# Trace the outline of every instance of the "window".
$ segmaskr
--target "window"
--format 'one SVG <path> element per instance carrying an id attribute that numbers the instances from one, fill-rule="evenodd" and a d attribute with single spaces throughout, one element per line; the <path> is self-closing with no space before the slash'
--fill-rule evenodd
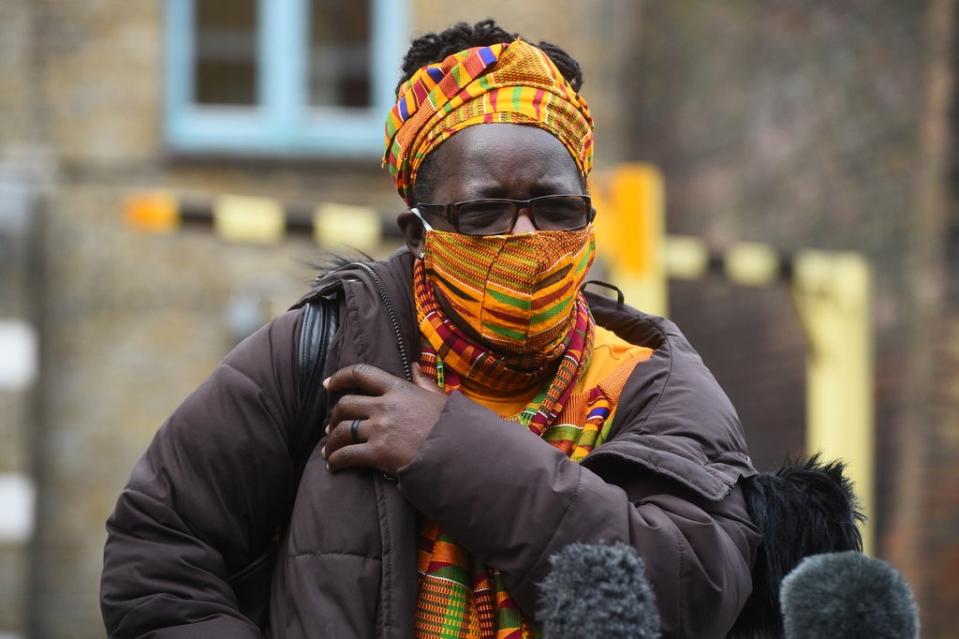
<path id="1" fill-rule="evenodd" d="M 186 153 L 225 153 L 261 155 L 374 156 L 382 152 L 383 124 L 394 99 L 393 93 L 407 39 L 406 0 L 167 0 L 166 81 L 166 140 L 173 150 Z"/>

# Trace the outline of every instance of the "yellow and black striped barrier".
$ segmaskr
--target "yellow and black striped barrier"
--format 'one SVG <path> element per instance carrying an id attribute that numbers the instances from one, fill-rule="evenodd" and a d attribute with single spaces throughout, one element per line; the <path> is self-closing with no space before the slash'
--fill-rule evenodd
<path id="1" fill-rule="evenodd" d="M 200 196 L 179 196 L 169 192 L 157 192 L 134 193 L 125 203 L 125 217 L 128 225 L 140 231 L 159 233 L 171 232 L 183 228 L 205 228 L 213 231 L 218 237 L 231 242 L 269 244 L 278 243 L 288 236 L 311 237 L 319 246 L 330 247 L 346 244 L 361 251 L 374 250 L 386 240 L 402 238 L 400 231 L 391 217 L 370 207 L 330 203 L 314 206 L 287 204 L 268 198 L 226 194 L 206 197 Z"/>

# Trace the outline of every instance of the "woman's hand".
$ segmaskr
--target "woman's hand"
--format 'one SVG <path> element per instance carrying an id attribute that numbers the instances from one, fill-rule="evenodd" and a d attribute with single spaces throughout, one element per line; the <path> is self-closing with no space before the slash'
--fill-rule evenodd
<path id="1" fill-rule="evenodd" d="M 371 365 L 359 364 L 342 368 L 323 382 L 328 393 L 344 393 L 334 407 L 327 428 L 328 437 L 322 452 L 331 470 L 335 472 L 346 468 L 359 467 L 374 468 L 393 476 L 411 461 L 438 419 L 447 401 L 447 396 L 414 363 L 413 369 L 413 384 Z"/>

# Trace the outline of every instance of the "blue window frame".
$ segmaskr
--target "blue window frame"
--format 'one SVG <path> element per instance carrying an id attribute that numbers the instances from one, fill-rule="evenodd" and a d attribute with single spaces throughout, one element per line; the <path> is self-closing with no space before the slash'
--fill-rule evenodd
<path id="1" fill-rule="evenodd" d="M 406 24 L 407 0 L 368 0 L 368 25 L 362 26 L 369 35 L 368 49 L 363 49 L 370 68 L 360 70 L 368 79 L 368 87 L 361 90 L 363 106 L 311 105 L 310 65 L 311 61 L 311 8 L 319 0 L 252 0 L 255 14 L 249 35 L 249 95 L 236 100 L 229 98 L 218 104 L 208 98 L 197 100 L 198 56 L 197 3 L 205 0 L 166 0 L 165 83 L 165 134 L 167 143 L 174 152 L 294 156 L 374 156 L 382 152 L 384 121 L 394 99 L 394 89 L 408 36 Z M 330 64 L 347 60 L 355 67 L 355 59 L 341 53 Z M 234 53 L 237 49 L 234 37 L 232 45 Z M 231 0 L 223 0 L 229 8 Z"/>

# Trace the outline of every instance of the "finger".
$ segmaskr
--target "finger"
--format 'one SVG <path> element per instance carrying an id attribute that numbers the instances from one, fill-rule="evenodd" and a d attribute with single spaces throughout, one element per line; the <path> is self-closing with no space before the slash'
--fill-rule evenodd
<path id="1" fill-rule="evenodd" d="M 412 378 L 415 385 L 423 389 L 433 392 L 441 392 L 441 390 L 434 379 L 424 373 L 418 363 L 414 363 L 412 366 Z"/>
<path id="2" fill-rule="evenodd" d="M 370 434 L 371 422 L 368 420 L 361 420 L 357 421 L 356 440 L 354 439 L 352 425 L 355 420 L 352 419 L 336 423 L 323 445 L 322 453 L 327 459 L 339 449 L 368 441 Z"/>
<path id="3" fill-rule="evenodd" d="M 375 467 L 373 451 L 372 445 L 368 443 L 363 443 L 343 447 L 332 453 L 327 459 L 327 463 L 331 471 L 336 472 L 347 468 L 362 467 Z"/>
<path id="4" fill-rule="evenodd" d="M 324 381 L 324 387 L 330 392 L 335 392 L 356 389 L 370 395 L 383 395 L 398 383 L 406 383 L 405 381 L 374 366 L 367 364 L 355 364 L 340 369 Z"/>
<path id="5" fill-rule="evenodd" d="M 347 421 L 357 418 L 363 419 L 371 416 L 376 408 L 377 398 L 361 395 L 343 395 L 336 403 L 332 410 L 327 424 L 326 431 L 328 433 L 332 430 L 331 426 L 333 426 L 340 422 Z"/>

